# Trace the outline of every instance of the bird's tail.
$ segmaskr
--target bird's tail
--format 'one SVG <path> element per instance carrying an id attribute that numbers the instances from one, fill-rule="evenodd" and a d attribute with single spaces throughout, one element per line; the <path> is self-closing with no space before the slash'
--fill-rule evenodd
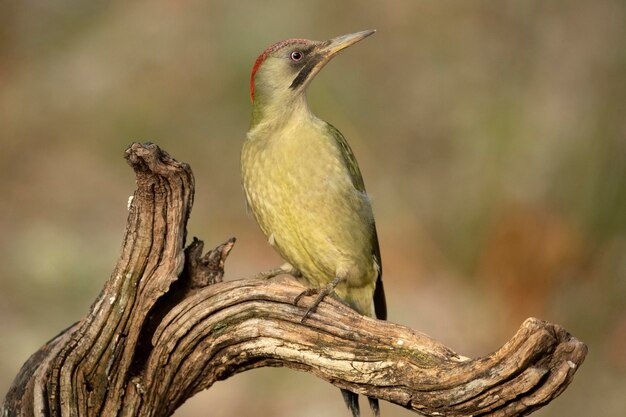
<path id="1" fill-rule="evenodd" d="M 351 412 L 353 417 L 360 417 L 360 410 L 358 398 L 358 395 L 350 391 L 344 389 L 340 389 L 346 405 Z M 372 411 L 375 417 L 380 417 L 380 411 L 378 399 L 368 397 L 369 404 Z"/>
<path id="2" fill-rule="evenodd" d="M 341 389 L 342 396 L 346 405 L 351 412 L 353 417 L 360 417 L 360 411 L 358 399 L 358 395 L 350 391 L 343 389 Z"/>
<path id="3" fill-rule="evenodd" d="M 380 417 L 380 411 L 379 402 L 377 398 L 374 398 L 368 397 L 369 404 L 373 414 L 374 414 L 375 417 Z"/>

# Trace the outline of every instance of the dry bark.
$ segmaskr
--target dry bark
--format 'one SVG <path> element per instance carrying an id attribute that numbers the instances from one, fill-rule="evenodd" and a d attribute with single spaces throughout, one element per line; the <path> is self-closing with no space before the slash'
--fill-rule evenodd
<path id="1" fill-rule="evenodd" d="M 559 326 L 531 318 L 526 320 L 511 340 L 494 353 L 475 359 L 462 357 L 429 336 L 403 326 L 364 317 L 328 296 L 305 324 L 300 322 L 310 298 L 297 307 L 292 303 L 303 287 L 274 281 L 246 280 L 222 282 L 224 263 L 234 243 L 234 238 L 202 256 L 202 242 L 195 239 L 185 250 L 186 225 L 193 201 L 194 182 L 190 166 L 176 161 L 154 144 L 133 144 L 126 152 L 126 158 L 136 172 L 137 188 L 130 207 L 121 256 L 113 272 L 86 317 L 47 343 L 24 364 L 7 394 L 0 416 L 168 416 L 191 395 L 235 374 L 263 366 L 284 366 L 314 374 L 341 388 L 392 402 L 429 416 L 515 416 L 528 414 L 550 402 L 566 388 L 586 356 L 587 347 Z"/>

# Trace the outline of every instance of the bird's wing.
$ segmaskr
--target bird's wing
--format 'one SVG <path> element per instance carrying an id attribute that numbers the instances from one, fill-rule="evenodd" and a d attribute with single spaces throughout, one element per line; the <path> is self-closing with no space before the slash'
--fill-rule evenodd
<path id="1" fill-rule="evenodd" d="M 357 161 L 351 148 L 342 133 L 331 124 L 327 123 L 328 128 L 332 136 L 335 140 L 340 149 L 340 152 L 348 169 L 354 187 L 359 191 L 365 194 L 366 192 L 364 183 Z M 382 265 L 378 239 L 375 224 L 373 224 L 371 237 L 372 251 L 372 256 L 378 267 L 378 275 L 374 295 L 374 304 L 376 317 L 382 320 L 386 320 L 387 316 L 386 302 L 382 278 Z"/>
<path id="2" fill-rule="evenodd" d="M 327 123 L 331 136 L 335 139 L 345 163 L 348 168 L 351 179 L 354 186 L 359 192 L 365 193 L 365 187 L 359 167 L 351 148 L 340 131 L 330 124 Z"/>
<path id="3" fill-rule="evenodd" d="M 387 312 L 386 301 L 382 279 L 382 266 L 380 252 L 376 230 L 375 226 L 374 224 L 372 240 L 373 246 L 373 255 L 378 265 L 378 275 L 374 295 L 374 303 L 376 318 L 383 320 L 387 320 Z"/>

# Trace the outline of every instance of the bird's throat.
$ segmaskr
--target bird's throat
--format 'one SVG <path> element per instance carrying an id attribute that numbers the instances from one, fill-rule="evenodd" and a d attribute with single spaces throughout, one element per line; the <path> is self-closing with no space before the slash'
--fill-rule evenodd
<path id="1" fill-rule="evenodd" d="M 252 114 L 250 128 L 251 131 L 262 126 L 266 128 L 273 126 L 276 128 L 285 124 L 294 119 L 315 117 L 311 113 L 306 100 L 306 96 L 304 91 L 294 91 L 290 90 L 281 95 L 274 94 L 270 97 L 262 94 L 255 98 L 252 109 Z"/>

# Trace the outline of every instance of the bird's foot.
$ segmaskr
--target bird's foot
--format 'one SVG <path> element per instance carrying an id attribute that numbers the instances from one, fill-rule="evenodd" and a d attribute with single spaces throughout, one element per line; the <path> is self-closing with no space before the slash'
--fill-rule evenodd
<path id="1" fill-rule="evenodd" d="M 326 296 L 334 292 L 335 287 L 340 283 L 343 279 L 339 277 L 335 277 L 329 284 L 324 287 L 318 288 L 309 288 L 300 293 L 294 300 L 294 305 L 297 305 L 298 303 L 303 297 L 317 294 L 317 296 L 302 318 L 301 323 L 305 322 L 312 312 L 314 312 L 318 306 Z"/>
<path id="2" fill-rule="evenodd" d="M 289 263 L 285 263 L 279 267 L 262 272 L 259 273 L 254 276 L 255 279 L 270 279 L 275 277 L 279 275 L 288 274 L 297 277 L 301 276 L 300 272 L 296 269 Z"/>

